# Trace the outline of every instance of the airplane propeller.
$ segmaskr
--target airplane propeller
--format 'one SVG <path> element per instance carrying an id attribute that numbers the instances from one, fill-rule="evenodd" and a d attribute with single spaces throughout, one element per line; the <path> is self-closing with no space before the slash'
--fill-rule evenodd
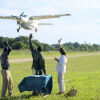
<path id="1" fill-rule="evenodd" d="M 19 15 L 19 19 L 21 19 L 21 16 L 25 13 L 23 12 Z"/>
<path id="2" fill-rule="evenodd" d="M 19 32 L 20 28 L 20 23 L 21 22 L 17 21 L 17 25 L 19 25 L 19 29 L 18 27 L 17 32 Z M 22 16 L 24 13 L 25 12 L 23 12 L 19 15 L 18 20 L 20 20 Z"/>

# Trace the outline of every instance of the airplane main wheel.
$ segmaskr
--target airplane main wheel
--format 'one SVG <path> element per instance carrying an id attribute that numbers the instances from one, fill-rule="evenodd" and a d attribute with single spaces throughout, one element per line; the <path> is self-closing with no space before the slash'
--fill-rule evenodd
<path id="1" fill-rule="evenodd" d="M 35 32 L 37 32 L 37 29 L 35 29 Z"/>
<path id="2" fill-rule="evenodd" d="M 19 29 L 17 29 L 17 32 L 19 32 Z"/>

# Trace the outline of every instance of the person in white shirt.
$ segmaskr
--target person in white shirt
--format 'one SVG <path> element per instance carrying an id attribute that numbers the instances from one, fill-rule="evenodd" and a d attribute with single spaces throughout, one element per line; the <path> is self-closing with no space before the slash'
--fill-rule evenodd
<path id="1" fill-rule="evenodd" d="M 60 47 L 59 51 L 61 55 L 58 60 L 58 58 L 55 58 L 56 62 L 57 60 L 56 70 L 58 74 L 58 79 L 59 89 L 59 93 L 57 94 L 61 94 L 65 92 L 65 87 L 64 78 L 64 74 L 66 71 L 67 58 L 66 53 L 64 49 L 60 44 L 60 41 L 63 39 L 59 39 L 61 40 L 58 40 L 59 46 Z"/>

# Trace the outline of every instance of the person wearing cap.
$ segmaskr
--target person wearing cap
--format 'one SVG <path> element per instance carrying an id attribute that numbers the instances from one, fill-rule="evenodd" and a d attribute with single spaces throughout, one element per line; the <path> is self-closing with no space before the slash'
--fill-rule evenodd
<path id="1" fill-rule="evenodd" d="M 61 45 L 60 43 L 61 39 L 59 40 L 58 41 L 59 47 L 59 51 L 61 55 L 59 58 L 59 59 L 55 57 L 56 62 L 57 60 L 56 70 L 58 74 L 58 79 L 59 89 L 59 93 L 57 94 L 61 94 L 65 92 L 65 87 L 64 78 L 64 74 L 66 71 L 67 58 L 66 53 L 64 49 Z"/>
<path id="2" fill-rule="evenodd" d="M 39 45 L 37 49 L 34 48 L 33 44 L 32 46 L 32 42 L 31 39 L 33 38 L 31 33 L 29 36 L 29 44 L 32 55 L 33 61 L 32 68 L 34 76 L 35 75 L 42 75 L 42 71 L 45 75 L 46 74 L 45 63 L 45 61 L 41 53 L 42 51 L 42 47 L 40 46 Z"/>
<path id="3" fill-rule="evenodd" d="M 10 67 L 8 59 L 9 53 L 11 52 L 11 48 L 9 44 L 8 45 L 7 41 L 5 41 L 5 46 L 3 51 L 0 57 L 1 65 L 1 72 L 3 81 L 2 86 L 2 90 L 1 97 L 5 97 L 6 91 L 8 87 L 8 96 L 11 96 L 12 94 L 13 84 L 11 75 L 10 71 Z"/>

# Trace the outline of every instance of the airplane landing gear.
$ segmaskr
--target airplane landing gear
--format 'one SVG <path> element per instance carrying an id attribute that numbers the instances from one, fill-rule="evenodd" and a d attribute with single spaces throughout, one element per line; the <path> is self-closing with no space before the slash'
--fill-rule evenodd
<path id="1" fill-rule="evenodd" d="M 19 29 L 17 29 L 17 32 L 19 32 Z"/>
<path id="2" fill-rule="evenodd" d="M 17 30 L 18 33 L 20 29 L 20 26 Z"/>
<path id="3" fill-rule="evenodd" d="M 35 29 L 35 31 L 36 33 L 38 29 Z"/>

